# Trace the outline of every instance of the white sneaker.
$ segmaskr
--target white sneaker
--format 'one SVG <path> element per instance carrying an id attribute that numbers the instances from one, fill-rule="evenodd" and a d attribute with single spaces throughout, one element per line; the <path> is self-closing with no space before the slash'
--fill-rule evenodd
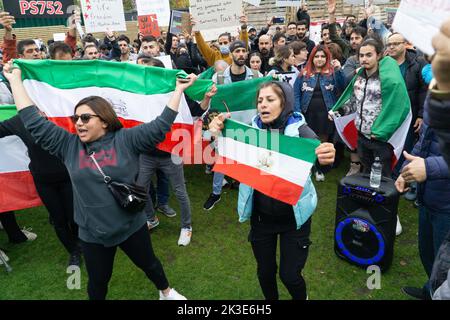
<path id="1" fill-rule="evenodd" d="M 180 294 L 173 288 L 171 288 L 167 296 L 162 293 L 162 291 L 159 291 L 160 298 L 158 299 L 161 300 L 187 300 L 187 298 Z"/>
<path id="2" fill-rule="evenodd" d="M 319 182 L 325 181 L 325 177 L 323 173 L 321 172 L 316 172 L 315 175 L 316 181 Z"/>
<path id="3" fill-rule="evenodd" d="M 228 183 L 228 181 L 224 178 L 222 182 L 222 187 L 226 186 Z"/>
<path id="4" fill-rule="evenodd" d="M 180 234 L 179 240 L 178 241 L 178 245 L 181 246 L 186 246 L 190 243 L 192 235 L 192 228 L 182 228 Z"/>
<path id="5" fill-rule="evenodd" d="M 346 176 L 354 175 L 359 173 L 361 168 L 361 164 L 355 163 L 356 162 L 351 162 L 349 171 L 347 172 Z"/>
<path id="6" fill-rule="evenodd" d="M 0 251 L 0 257 L 1 255 L 2 259 L 0 259 L 0 265 L 3 265 L 3 259 L 6 262 L 10 261 L 9 260 L 8 256 L 1 250 Z"/>
<path id="7" fill-rule="evenodd" d="M 33 229 L 29 228 L 27 229 L 25 228 L 21 230 L 27 238 L 27 241 L 34 241 L 37 237 L 38 236 L 34 233 L 30 231 Z"/>
<path id="8" fill-rule="evenodd" d="M 397 214 L 397 219 L 396 232 L 396 236 L 400 235 L 402 232 L 402 227 L 400 223 L 400 221 L 398 216 Z"/>

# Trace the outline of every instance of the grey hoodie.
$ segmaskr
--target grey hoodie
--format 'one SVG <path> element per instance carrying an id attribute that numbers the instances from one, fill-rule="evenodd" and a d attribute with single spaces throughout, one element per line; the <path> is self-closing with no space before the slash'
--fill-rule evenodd
<path id="1" fill-rule="evenodd" d="M 135 183 L 139 170 L 139 155 L 151 151 L 160 142 L 164 140 L 166 134 L 169 130 L 178 113 L 166 107 L 161 115 L 151 122 L 140 125 L 130 129 L 123 129 L 113 132 L 109 132 L 101 138 L 91 143 L 82 143 L 79 138 L 40 116 L 36 107 L 30 106 L 18 112 L 26 128 L 42 147 L 62 160 L 66 166 L 72 181 L 74 205 L 74 218 L 79 227 L 79 238 L 85 242 L 101 244 L 108 247 L 118 245 L 127 239 L 146 223 L 145 213 L 131 214 L 119 207 L 104 181 L 102 176 L 89 157 L 90 152 L 95 152 L 95 158 L 106 174 L 111 177 L 113 181 L 128 183 Z"/>

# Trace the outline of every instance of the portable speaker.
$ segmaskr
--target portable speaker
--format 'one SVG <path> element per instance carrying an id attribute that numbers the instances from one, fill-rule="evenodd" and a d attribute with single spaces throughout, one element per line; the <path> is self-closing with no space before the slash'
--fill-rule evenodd
<path id="1" fill-rule="evenodd" d="M 369 174 L 358 174 L 343 178 L 338 185 L 335 228 L 335 253 L 341 258 L 353 264 L 366 268 L 371 265 L 378 265 L 382 271 L 386 271 L 392 263 L 399 196 L 392 179 L 383 178 L 380 186 L 377 191 L 369 187 Z"/>

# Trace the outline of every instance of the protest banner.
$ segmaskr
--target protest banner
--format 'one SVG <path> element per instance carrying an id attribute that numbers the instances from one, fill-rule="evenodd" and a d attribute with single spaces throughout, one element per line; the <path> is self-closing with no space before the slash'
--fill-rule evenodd
<path id="1" fill-rule="evenodd" d="M 138 16 L 139 30 L 144 36 L 151 35 L 155 37 L 159 37 L 161 34 L 156 14 L 150 14 L 152 15 Z"/>
<path id="2" fill-rule="evenodd" d="M 59 18 L 68 18 L 72 13 L 68 8 L 74 4 L 73 0 L 45 1 L 14 0 L 8 0 L 3 2 L 4 11 L 9 12 L 13 16 L 17 18 L 40 18 L 44 19 Z"/>
<path id="3" fill-rule="evenodd" d="M 81 4 L 86 31 L 88 33 L 112 31 L 126 31 L 126 25 L 122 0 L 81 0 Z"/>
<path id="4" fill-rule="evenodd" d="M 393 25 L 393 29 L 397 32 L 401 33 L 404 37 L 422 51 L 429 55 L 433 55 L 434 51 L 432 44 L 432 37 L 438 33 L 441 25 L 450 15 L 450 1 L 446 0 L 403 0 L 400 4 L 395 17 Z"/>
<path id="5" fill-rule="evenodd" d="M 192 30 L 192 27 L 190 23 L 190 16 L 189 12 L 175 10 L 171 10 L 171 17 L 169 27 L 169 32 L 173 34 L 183 34 L 187 33 L 190 34 Z"/>
<path id="6" fill-rule="evenodd" d="M 213 29 L 219 27 L 228 27 L 228 30 L 240 25 L 240 17 L 242 13 L 242 0 L 190 0 L 190 11 L 196 21 L 194 28 L 195 31 Z"/>
<path id="7" fill-rule="evenodd" d="M 170 20 L 170 5 L 169 0 L 136 0 L 136 8 L 139 16 L 143 16 L 151 14 L 156 14 L 158 20 L 159 26 L 165 26 L 163 27 L 169 26 Z"/>

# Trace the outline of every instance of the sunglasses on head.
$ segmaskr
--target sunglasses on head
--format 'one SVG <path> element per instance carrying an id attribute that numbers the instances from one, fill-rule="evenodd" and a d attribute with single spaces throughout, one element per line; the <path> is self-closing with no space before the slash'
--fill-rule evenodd
<path id="1" fill-rule="evenodd" d="M 87 124 L 93 116 L 94 117 L 98 117 L 100 116 L 91 114 L 87 113 L 84 113 L 86 114 L 77 115 L 75 114 L 70 117 L 73 123 L 76 124 L 78 121 L 78 119 L 81 119 L 82 123 Z"/>

